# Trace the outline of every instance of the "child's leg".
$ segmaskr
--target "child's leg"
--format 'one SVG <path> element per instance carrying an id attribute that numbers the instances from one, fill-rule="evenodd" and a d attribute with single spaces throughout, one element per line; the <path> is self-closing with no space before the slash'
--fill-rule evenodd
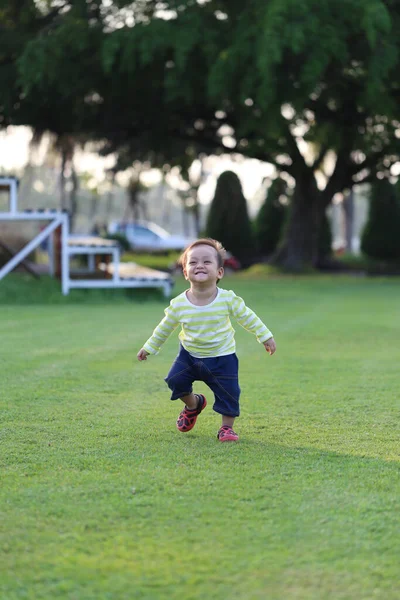
<path id="1" fill-rule="evenodd" d="M 179 353 L 171 367 L 169 372 L 165 380 L 171 391 L 171 400 L 181 399 L 191 408 L 196 406 L 196 401 L 192 389 L 192 384 L 196 377 L 195 376 L 193 365 L 193 360 L 189 353 L 181 346 Z"/>
<path id="2" fill-rule="evenodd" d="M 238 379 L 238 360 L 236 354 L 220 357 L 213 359 L 205 359 L 204 362 L 206 368 L 209 372 L 205 380 L 207 384 L 214 393 L 215 399 L 213 410 L 221 415 L 222 423 L 217 436 L 220 441 L 238 441 L 238 436 L 233 430 L 233 426 L 236 418 L 240 413 L 239 405 L 240 389 Z"/>
<path id="3" fill-rule="evenodd" d="M 233 427 L 235 420 L 236 417 L 226 416 L 227 415 L 222 415 L 222 426 L 228 426 L 232 428 L 234 428 Z"/>
<path id="4" fill-rule="evenodd" d="M 232 426 L 236 418 L 240 413 L 239 403 L 240 393 L 240 388 L 238 378 L 238 360 L 235 354 L 209 359 L 203 359 L 203 364 L 208 372 L 204 380 L 210 389 L 214 392 L 215 400 L 213 410 L 221 415 L 222 419 L 222 425 Z"/>
<path id="5" fill-rule="evenodd" d="M 185 405 L 184 409 L 179 414 L 176 424 L 179 431 L 186 432 L 191 430 L 195 425 L 198 415 L 203 411 L 207 404 L 205 397 L 201 394 L 194 394 L 192 390 L 192 384 L 197 378 L 197 374 L 195 368 L 195 362 L 193 358 L 185 349 L 181 348 L 179 353 L 170 370 L 165 380 L 171 390 L 171 400 L 179 399 L 183 401 Z"/>
<path id="6" fill-rule="evenodd" d="M 193 410 L 197 408 L 200 400 L 199 395 L 193 393 L 180 397 L 180 401 L 181 399 L 189 410 Z"/>

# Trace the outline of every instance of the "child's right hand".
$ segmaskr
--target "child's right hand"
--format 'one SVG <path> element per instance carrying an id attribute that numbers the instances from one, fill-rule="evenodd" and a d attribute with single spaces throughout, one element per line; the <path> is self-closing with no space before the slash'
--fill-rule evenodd
<path id="1" fill-rule="evenodd" d="M 139 361 L 147 360 L 147 356 L 150 354 L 147 351 L 142 348 L 139 352 L 138 351 L 137 357 Z"/>
<path id="2" fill-rule="evenodd" d="M 270 355 L 271 356 L 275 353 L 276 349 L 276 344 L 274 339 L 273 337 L 264 342 L 264 346 L 266 350 Z"/>

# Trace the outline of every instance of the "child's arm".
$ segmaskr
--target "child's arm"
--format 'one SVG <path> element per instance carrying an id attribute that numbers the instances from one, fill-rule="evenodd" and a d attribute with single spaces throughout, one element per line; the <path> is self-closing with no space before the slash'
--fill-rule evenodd
<path id="1" fill-rule="evenodd" d="M 256 314 L 251 309 L 247 307 L 243 299 L 238 296 L 233 295 L 231 306 L 231 312 L 239 324 L 248 331 L 256 335 L 258 341 L 263 344 L 265 348 L 271 356 L 276 350 L 276 345 L 272 333 Z"/>
<path id="2" fill-rule="evenodd" d="M 149 338 L 138 353 L 137 357 L 139 361 L 146 360 L 148 355 L 152 354 L 156 354 L 160 351 L 161 347 L 171 334 L 175 330 L 179 323 L 178 317 L 173 306 L 170 305 L 165 311 L 165 316 L 161 322 L 157 326 L 153 332 L 152 336 Z"/>

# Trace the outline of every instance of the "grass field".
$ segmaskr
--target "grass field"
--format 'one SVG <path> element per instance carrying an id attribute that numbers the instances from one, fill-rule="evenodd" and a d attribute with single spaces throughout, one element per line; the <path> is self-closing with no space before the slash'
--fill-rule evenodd
<path id="1" fill-rule="evenodd" d="M 224 287 L 234 289 L 266 322 L 275 335 L 279 351 L 270 358 L 251 335 L 236 327 L 242 391 L 242 415 L 234 427 L 240 435 L 239 444 L 222 444 L 215 440 L 220 418 L 212 411 L 212 398 L 202 383 L 197 388 L 211 401 L 192 432 L 180 435 L 174 424 L 181 407 L 171 401 L 163 379 L 177 351 L 176 334 L 166 344 L 161 354 L 141 364 L 135 360 L 137 351 L 162 316 L 165 302 L 153 295 L 136 303 L 125 296 L 77 292 L 61 300 L 49 283 L 45 290 L 54 301 L 46 303 L 39 283 L 10 278 L 0 284 L 0 360 L 1 374 L 0 417 L 0 600 L 28 599 L 109 600 L 211 600 L 223 597 L 232 600 L 397 600 L 400 596 L 400 413 L 399 390 L 400 338 L 400 279 L 303 278 L 249 279 L 240 276 L 224 279 Z M 176 294 L 183 289 L 183 282 L 177 283 Z"/>

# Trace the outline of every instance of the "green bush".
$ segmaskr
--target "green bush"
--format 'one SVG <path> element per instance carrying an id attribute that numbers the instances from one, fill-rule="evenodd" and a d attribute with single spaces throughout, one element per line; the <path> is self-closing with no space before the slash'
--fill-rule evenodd
<path id="1" fill-rule="evenodd" d="M 330 221 L 325 210 L 321 221 L 319 234 L 318 239 L 318 256 L 319 260 L 327 259 L 332 256 L 332 245 L 333 239 L 331 225 Z"/>
<path id="2" fill-rule="evenodd" d="M 400 196 L 399 189 L 386 180 L 375 182 L 371 188 L 369 213 L 366 225 L 362 234 L 361 243 L 361 249 L 364 254 L 371 258 L 386 261 L 396 261 L 400 260 Z"/>
<path id="3" fill-rule="evenodd" d="M 113 234 L 108 234 L 104 237 L 107 239 L 117 241 L 123 251 L 129 251 L 131 247 L 129 242 L 123 234 L 117 233 Z"/>
<path id="4" fill-rule="evenodd" d="M 287 185 L 285 181 L 280 178 L 274 180 L 267 192 L 266 198 L 257 215 L 255 222 L 255 233 L 258 252 L 263 255 L 271 255 L 276 249 L 281 237 L 283 226 L 287 216 L 288 208 L 281 200 L 283 195 L 287 197 Z"/>
<path id="5" fill-rule="evenodd" d="M 226 171 L 219 176 L 214 197 L 212 201 L 208 215 L 206 229 L 206 235 L 220 241 L 224 246 L 228 250 L 240 260 L 244 262 L 250 258 L 254 252 L 254 241 L 252 228 L 248 213 L 246 200 L 243 194 L 241 183 L 237 175 L 231 171 Z"/>

